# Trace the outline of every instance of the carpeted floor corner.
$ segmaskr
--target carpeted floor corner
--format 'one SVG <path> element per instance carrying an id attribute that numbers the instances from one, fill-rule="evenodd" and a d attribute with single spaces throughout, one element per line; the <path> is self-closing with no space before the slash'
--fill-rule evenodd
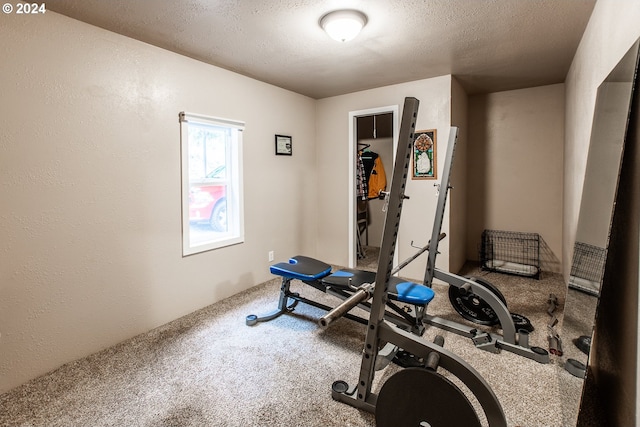
<path id="1" fill-rule="evenodd" d="M 71 363 L 0 396 L 0 426 L 142 426 L 146 427 L 177 426 L 287 426 L 324 427 L 331 426 L 368 427 L 376 425 L 373 415 L 331 400 L 331 384 L 337 379 L 354 384 L 358 377 L 365 326 L 342 318 L 325 330 L 316 325 L 324 312 L 300 303 L 293 313 L 253 326 L 244 325 L 247 314 L 261 314 L 276 308 L 280 284 L 277 278 L 256 287 L 96 354 Z M 572 409 L 563 397 L 580 389 L 581 382 L 562 370 L 562 358 L 552 357 L 552 364 L 542 365 L 507 352 L 492 354 L 476 349 L 468 339 L 431 328 L 425 334 L 425 339 L 432 340 L 437 333 L 445 336 L 445 347 L 465 359 L 490 383 L 503 406 L 510 426 L 547 427 L 572 425 Z M 481 275 L 499 288 L 507 298 L 511 311 L 527 315 L 537 329 L 531 335 L 531 344 L 546 347 L 547 299 L 550 291 L 562 296 L 564 285 L 558 275 L 549 275 L 537 280 L 476 271 L 472 265 L 465 273 Z M 460 321 L 446 299 L 446 286 L 435 284 L 436 298 L 429 307 L 430 313 Z M 291 288 L 310 298 L 336 304 L 336 299 L 295 281 Z M 393 365 L 377 375 L 380 383 L 399 368 Z"/>

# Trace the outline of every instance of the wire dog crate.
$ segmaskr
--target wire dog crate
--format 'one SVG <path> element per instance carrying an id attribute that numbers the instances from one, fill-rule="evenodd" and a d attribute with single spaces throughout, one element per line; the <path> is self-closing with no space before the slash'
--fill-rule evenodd
<path id="1" fill-rule="evenodd" d="M 482 270 L 511 274 L 539 279 L 541 270 L 541 260 L 540 253 L 541 239 L 539 234 L 493 230 L 484 230 L 482 234 L 480 253 L 481 266 Z"/>
<path id="2" fill-rule="evenodd" d="M 580 242 L 575 242 L 574 251 L 569 283 L 569 287 L 583 291 L 591 294 L 598 295 L 605 268 L 606 256 L 606 249 Z"/>

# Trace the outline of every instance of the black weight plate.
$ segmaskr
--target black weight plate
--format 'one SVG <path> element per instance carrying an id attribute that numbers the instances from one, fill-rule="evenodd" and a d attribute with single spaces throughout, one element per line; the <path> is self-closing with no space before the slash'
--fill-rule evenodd
<path id="1" fill-rule="evenodd" d="M 465 319 L 478 324 L 492 326 L 499 323 L 499 319 L 496 313 L 487 302 L 472 292 L 465 292 L 456 286 L 450 285 L 449 290 L 449 296 L 450 302 L 455 310 Z M 499 298 L 506 307 L 506 300 L 500 291 L 491 283 L 481 279 L 471 278 L 472 280 L 481 285 Z"/>
<path id="2" fill-rule="evenodd" d="M 533 332 L 534 331 L 534 327 L 533 326 L 528 318 L 522 315 L 514 313 L 511 313 L 511 315 L 516 331 L 523 329 L 529 332 Z"/>
<path id="3" fill-rule="evenodd" d="M 489 290 L 500 299 L 505 306 L 508 305 L 504 296 L 496 286 L 492 284 L 492 283 L 480 278 L 470 277 L 473 281 L 482 285 Z"/>
<path id="4" fill-rule="evenodd" d="M 399 350 L 391 361 L 404 368 L 415 367 L 425 367 L 425 361 L 408 352 L 404 350 Z"/>
<path id="5" fill-rule="evenodd" d="M 375 416 L 377 427 L 419 426 L 439 427 L 480 427 L 481 424 L 472 404 L 458 387 L 446 378 L 430 370 L 419 368 L 407 368 L 396 373 L 387 380 L 382 387 L 377 398 Z"/>

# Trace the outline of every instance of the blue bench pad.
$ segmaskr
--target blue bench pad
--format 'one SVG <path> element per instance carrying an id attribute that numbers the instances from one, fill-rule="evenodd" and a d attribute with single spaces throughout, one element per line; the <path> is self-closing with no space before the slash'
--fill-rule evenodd
<path id="1" fill-rule="evenodd" d="M 395 277 L 391 277 L 388 290 L 389 298 L 395 300 L 406 303 L 417 305 L 426 305 L 434 298 L 435 294 L 433 290 L 426 286 Z M 358 287 L 366 283 L 375 283 L 376 272 L 348 269 L 342 269 L 322 279 L 323 284 L 348 291 L 350 285 Z"/>
<path id="2" fill-rule="evenodd" d="M 330 274 L 331 272 L 331 266 L 323 262 L 310 257 L 300 256 L 294 256 L 287 262 L 283 262 L 272 265 L 270 268 L 271 273 L 277 275 L 292 279 L 296 279 L 306 281 L 318 280 Z"/>
<path id="3" fill-rule="evenodd" d="M 421 284 L 410 282 L 396 277 L 392 277 L 389 284 L 388 292 L 391 299 L 395 299 L 401 302 L 417 305 L 425 305 L 432 301 L 435 296 L 435 292 L 430 288 Z"/>

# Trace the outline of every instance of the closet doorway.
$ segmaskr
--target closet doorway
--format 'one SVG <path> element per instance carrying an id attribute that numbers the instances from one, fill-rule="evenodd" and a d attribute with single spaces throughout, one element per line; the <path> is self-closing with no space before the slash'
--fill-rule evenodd
<path id="1" fill-rule="evenodd" d="M 384 201 L 376 196 L 386 180 L 386 190 L 390 187 L 398 135 L 398 106 L 389 106 L 349 112 L 350 133 L 350 169 L 349 216 L 350 232 L 349 267 L 376 270 L 379 251 L 381 244 L 385 212 L 383 212 Z M 393 262 L 397 264 L 397 252 Z"/>

